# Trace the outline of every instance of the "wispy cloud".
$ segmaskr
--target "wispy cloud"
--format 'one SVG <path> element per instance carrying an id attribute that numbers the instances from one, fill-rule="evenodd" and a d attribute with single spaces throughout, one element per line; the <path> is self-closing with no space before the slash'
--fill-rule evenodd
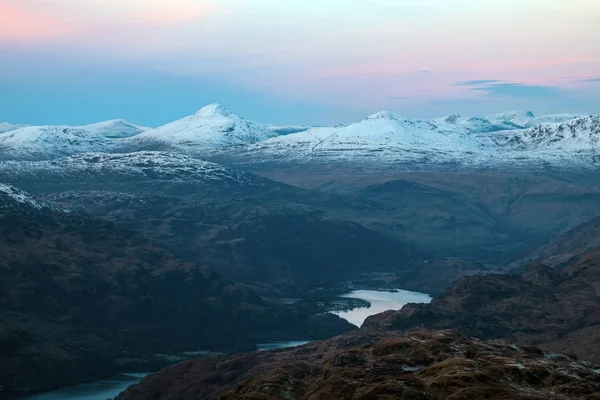
<path id="1" fill-rule="evenodd" d="M 595 77 L 597 78 L 590 78 L 578 80 L 577 82 L 582 83 L 600 83 L 600 77 Z"/>
<path id="2" fill-rule="evenodd" d="M 491 79 L 486 79 L 482 80 L 470 80 L 459 82 L 452 84 L 452 86 L 474 86 L 490 84 L 504 82 L 506 81 Z"/>
<path id="3" fill-rule="evenodd" d="M 475 91 L 479 91 L 487 93 L 489 95 L 509 97 L 536 98 L 551 96 L 556 96 L 561 94 L 561 90 L 557 87 L 536 85 L 529 85 L 521 83 L 494 83 L 490 84 L 484 84 L 472 87 L 468 90 Z"/>

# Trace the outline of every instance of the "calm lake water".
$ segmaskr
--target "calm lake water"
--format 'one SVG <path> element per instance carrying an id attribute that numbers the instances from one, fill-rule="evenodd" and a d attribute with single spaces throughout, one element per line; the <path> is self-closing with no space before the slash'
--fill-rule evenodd
<path id="1" fill-rule="evenodd" d="M 332 312 L 353 324 L 360 327 L 369 316 L 390 310 L 398 310 L 408 303 L 429 303 L 432 299 L 429 295 L 422 293 L 400 290 L 396 292 L 362 290 L 358 290 L 346 294 L 340 297 L 355 298 L 365 300 L 371 303 L 371 307 L 367 308 L 359 308 L 348 311 L 344 311 Z"/>
<path id="2" fill-rule="evenodd" d="M 26 398 L 26 400 L 103 400 L 112 399 L 130 386 L 141 381 L 147 374 L 143 373 L 133 374 L 122 374 L 112 379 L 72 386 L 64 388 L 54 391 L 36 395 Z"/>
<path id="3" fill-rule="evenodd" d="M 390 310 L 397 310 L 408 303 L 427 303 L 431 301 L 431 297 L 427 294 L 401 290 L 395 292 L 360 290 L 345 294 L 340 297 L 357 298 L 371 302 L 371 308 L 360 308 L 348 311 L 333 312 L 341 317 L 358 326 L 362 325 L 365 319 L 371 315 Z M 140 381 L 148 374 L 141 373 L 139 374 L 123 374 L 113 379 L 78 385 L 29 397 L 24 400 L 103 400 L 112 399 L 130 386 Z M 308 343 L 307 341 L 283 341 L 277 342 L 258 344 L 256 349 L 260 351 L 280 348 L 295 347 Z"/>

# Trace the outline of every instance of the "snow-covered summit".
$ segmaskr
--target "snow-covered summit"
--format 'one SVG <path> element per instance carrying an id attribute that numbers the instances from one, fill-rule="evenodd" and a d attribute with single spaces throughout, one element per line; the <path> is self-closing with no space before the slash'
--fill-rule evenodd
<path id="1" fill-rule="evenodd" d="M 499 132 L 489 136 L 494 145 L 507 149 L 541 153 L 550 151 L 558 157 L 563 157 L 573 154 L 578 154 L 587 152 L 595 154 L 598 149 L 600 137 L 600 117 L 596 116 L 578 117 L 561 123 L 545 124 L 539 124 L 527 129 L 503 132 Z"/>
<path id="2" fill-rule="evenodd" d="M 134 125 L 122 119 L 115 119 L 77 127 L 109 138 L 121 138 L 134 136 L 147 131 L 151 129 L 151 128 Z"/>
<path id="3" fill-rule="evenodd" d="M 214 150 L 232 146 L 254 143 L 277 136 L 276 132 L 261 124 L 247 120 L 217 104 L 210 104 L 189 116 L 146 132 L 131 138 L 131 143 L 142 148 L 147 148 L 152 145 L 165 147 L 196 154 L 209 153 Z"/>
<path id="4" fill-rule="evenodd" d="M 88 151 L 106 151 L 110 144 L 110 139 L 100 133 L 80 128 L 67 126 L 30 126 L 0 134 L 0 155 L 5 159 L 40 159 L 53 158 Z"/>
<path id="5" fill-rule="evenodd" d="M 27 126 L 25 125 L 14 125 L 10 123 L 6 122 L 2 122 L 1 124 L 0 122 L 0 134 L 19 129 Z"/>
<path id="6" fill-rule="evenodd" d="M 206 118 L 225 117 L 229 117 L 235 114 L 224 107 L 220 104 L 216 103 L 212 103 L 203 107 L 199 110 L 193 114 L 195 116 L 199 118 Z"/>
<path id="7" fill-rule="evenodd" d="M 289 161 L 316 162 L 343 161 L 352 163 L 394 159 L 409 162 L 419 162 L 425 159 L 431 159 L 435 162 L 447 162 L 465 154 L 475 154 L 481 151 L 481 144 L 461 128 L 451 124 L 432 121 L 411 119 L 391 112 L 380 112 L 369 116 L 358 123 L 336 127 L 314 128 L 306 131 L 273 138 L 237 149 L 228 150 L 226 156 L 249 162 Z"/>
<path id="8" fill-rule="evenodd" d="M 489 115 L 484 118 L 494 123 L 501 122 L 514 124 L 516 128 L 522 128 L 527 126 L 535 117 L 534 113 L 530 111 L 510 111 L 502 113 Z"/>
<path id="9" fill-rule="evenodd" d="M 491 121 L 485 118 L 477 117 L 463 117 L 458 114 L 453 114 L 449 116 L 433 119 L 429 121 L 440 126 L 445 124 L 464 131 L 466 133 L 494 132 L 496 131 L 509 130 L 518 128 L 515 124 L 499 120 Z"/>
<path id="10" fill-rule="evenodd" d="M 545 124 L 560 123 L 568 121 L 576 118 L 581 117 L 581 115 L 575 114 L 563 113 L 565 114 L 554 114 L 539 116 L 534 118 L 525 125 L 526 128 L 532 127 L 539 124 Z"/>

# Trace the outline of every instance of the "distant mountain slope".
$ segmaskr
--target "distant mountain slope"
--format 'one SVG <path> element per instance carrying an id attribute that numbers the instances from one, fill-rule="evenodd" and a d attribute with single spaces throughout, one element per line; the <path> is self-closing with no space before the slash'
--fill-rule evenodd
<path id="1" fill-rule="evenodd" d="M 104 121 L 92 124 L 81 126 L 79 128 L 95 133 L 97 133 L 109 138 L 121 138 L 134 136 L 152 129 L 152 128 L 138 126 L 121 119 L 116 119 L 114 120 Z"/>
<path id="2" fill-rule="evenodd" d="M 2 133 L 0 128 L 0 158 L 5 159 L 31 160 L 50 159 L 75 154 L 94 151 L 113 151 L 118 145 L 118 139 L 137 135 L 149 129 L 131 124 L 123 120 L 111 120 L 83 126 L 27 126 L 23 127 L 13 126 Z"/>
<path id="3" fill-rule="evenodd" d="M 89 151 L 106 151 L 110 146 L 110 140 L 100 133 L 79 128 L 64 126 L 31 126 L 10 131 L 0 135 L 0 156 L 5 159 L 47 159 Z"/>
<path id="4" fill-rule="evenodd" d="M 462 168 L 509 169 L 516 166 L 539 169 L 549 166 L 566 169 L 595 168 L 599 160 L 596 154 L 600 116 L 578 117 L 571 115 L 552 115 L 536 118 L 531 112 L 512 112 L 490 116 L 486 119 L 480 118 L 464 118 L 457 115 L 429 120 L 417 120 L 406 118 L 390 112 L 383 112 L 372 115 L 359 123 L 338 127 L 314 128 L 234 148 L 226 148 L 211 156 L 218 162 L 242 166 L 270 168 L 274 166 L 337 164 L 374 170 L 410 169 L 415 170 Z"/>
<path id="5" fill-rule="evenodd" d="M 552 114 L 539 116 L 535 116 L 533 112 L 529 111 L 511 111 L 503 113 L 488 115 L 485 119 L 497 124 L 500 123 L 512 125 L 516 128 L 529 128 L 539 124 L 558 123 L 562 123 L 577 117 L 582 116 L 577 114 L 570 114 L 566 113 L 560 114 Z"/>
<path id="6" fill-rule="evenodd" d="M 264 125 L 247 120 L 217 104 L 212 104 L 204 107 L 192 115 L 151 130 L 132 138 L 129 144 L 131 149 L 168 149 L 201 155 L 226 147 L 242 145 L 258 142 L 277 136 L 278 133 Z"/>
<path id="7" fill-rule="evenodd" d="M 579 114 L 570 114 L 566 113 L 564 114 L 555 114 L 540 116 L 536 117 L 525 125 L 525 128 L 529 128 L 541 124 L 545 124 L 560 123 L 568 121 L 583 116 Z"/>
<path id="8" fill-rule="evenodd" d="M 598 150 L 600 135 L 600 116 L 588 116 L 586 117 L 577 117 L 561 123 L 545 124 L 536 125 L 530 128 L 523 130 L 498 132 L 489 135 L 494 144 L 508 150 L 531 152 L 530 156 L 547 157 L 554 156 L 558 158 L 574 156 L 579 153 L 584 152 L 595 154 Z M 562 151 L 558 154 L 545 154 L 545 152 L 555 152 Z"/>
<path id="9" fill-rule="evenodd" d="M 528 123 L 535 119 L 534 113 L 530 111 L 509 111 L 504 113 L 493 114 L 486 116 L 485 119 L 494 122 L 498 122 L 514 124 L 517 127 L 526 127 Z"/>
<path id="10" fill-rule="evenodd" d="M 311 192 L 180 154 L 153 152 L 127 154 L 84 154 L 52 161 L 36 162 L 11 162 L 0 164 L 0 180 L 5 179 L 53 200 L 68 209 L 82 207 L 89 212 L 143 233 L 185 258 L 204 265 L 210 265 L 225 276 L 239 280 L 300 287 L 316 285 L 325 280 L 344 280 L 361 273 L 379 271 L 410 271 L 420 257 L 416 247 L 339 217 L 344 212 L 355 215 L 369 209 L 376 209 L 378 205 L 338 196 Z"/>
<path id="11" fill-rule="evenodd" d="M 596 218 L 570 230 L 530 253 L 524 258 L 514 262 L 507 266 L 508 271 L 522 268 L 533 263 L 541 263 L 553 267 L 561 267 L 577 259 L 585 254 L 595 250 L 600 250 L 600 218 Z"/>
<path id="12" fill-rule="evenodd" d="M 412 120 L 390 112 L 383 112 L 372 115 L 358 123 L 340 127 L 314 128 L 303 132 L 281 136 L 241 148 L 236 148 L 224 153 L 223 158 L 242 163 L 296 162 L 308 163 L 342 162 L 352 164 L 384 162 L 388 164 L 397 162 L 402 163 L 445 163 L 474 158 L 483 150 L 481 145 L 460 126 L 444 121 L 432 121 Z"/>
<path id="13" fill-rule="evenodd" d="M 66 212 L 41 202 L 21 190 L 2 184 L 0 193 L 0 398 L 7 392 L 40 390 L 103 377 L 119 370 L 118 359 L 140 362 L 156 353 L 178 351 L 245 348 L 250 350 L 257 343 L 276 339 L 291 340 L 328 337 L 351 329 L 349 324 L 333 316 L 312 316 L 300 306 L 275 306 L 268 304 L 252 290 L 222 278 L 207 268 L 185 261 L 141 235 L 118 227 L 112 223 L 75 212 Z"/>
<path id="14" fill-rule="evenodd" d="M 449 116 L 429 120 L 436 124 L 447 124 L 456 126 L 459 129 L 461 129 L 468 133 L 472 133 L 493 132 L 497 131 L 517 129 L 521 127 L 509 121 L 499 120 L 489 120 L 485 118 L 475 117 L 462 117 L 458 114 L 454 114 Z"/>
<path id="15" fill-rule="evenodd" d="M 1 124 L 0 122 L 0 134 L 25 127 L 27 126 L 25 125 L 14 125 L 10 123 L 6 122 L 2 122 Z"/>

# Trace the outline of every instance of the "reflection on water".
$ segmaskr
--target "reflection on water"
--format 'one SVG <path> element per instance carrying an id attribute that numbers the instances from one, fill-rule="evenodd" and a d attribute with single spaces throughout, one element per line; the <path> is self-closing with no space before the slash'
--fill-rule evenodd
<path id="1" fill-rule="evenodd" d="M 371 303 L 371 308 L 360 308 L 348 311 L 333 312 L 353 324 L 360 326 L 368 316 L 390 310 L 397 310 L 408 303 L 427 303 L 431 301 L 431 297 L 426 294 L 401 290 L 394 292 L 359 290 L 343 295 L 343 297 L 363 299 Z M 139 374 L 121 374 L 113 379 L 78 385 L 29 397 L 24 400 L 103 400 L 112 399 L 130 386 L 142 380 L 147 374 L 141 373 Z M 281 341 L 256 345 L 259 351 L 300 346 L 309 342 L 307 341 Z"/>
<path id="2" fill-rule="evenodd" d="M 371 303 L 371 307 L 367 308 L 359 308 L 348 311 L 340 311 L 332 312 L 353 324 L 360 327 L 368 316 L 391 310 L 398 310 L 408 303 L 429 303 L 432 298 L 427 294 L 402 290 L 394 292 L 381 291 L 359 290 L 346 294 L 340 297 L 356 298 L 365 300 Z"/>
<path id="3" fill-rule="evenodd" d="M 279 342 L 275 342 L 260 344 L 257 345 L 257 350 L 259 351 L 276 349 L 283 348 L 288 348 L 300 346 L 309 343 L 309 341 L 281 341 Z"/>
<path id="4" fill-rule="evenodd" d="M 132 373 L 130 374 L 122 374 L 112 379 L 72 386 L 64 388 L 54 391 L 36 395 L 26 398 L 26 400 L 103 400 L 112 399 L 130 386 L 141 381 L 147 374 L 143 373 Z"/>

